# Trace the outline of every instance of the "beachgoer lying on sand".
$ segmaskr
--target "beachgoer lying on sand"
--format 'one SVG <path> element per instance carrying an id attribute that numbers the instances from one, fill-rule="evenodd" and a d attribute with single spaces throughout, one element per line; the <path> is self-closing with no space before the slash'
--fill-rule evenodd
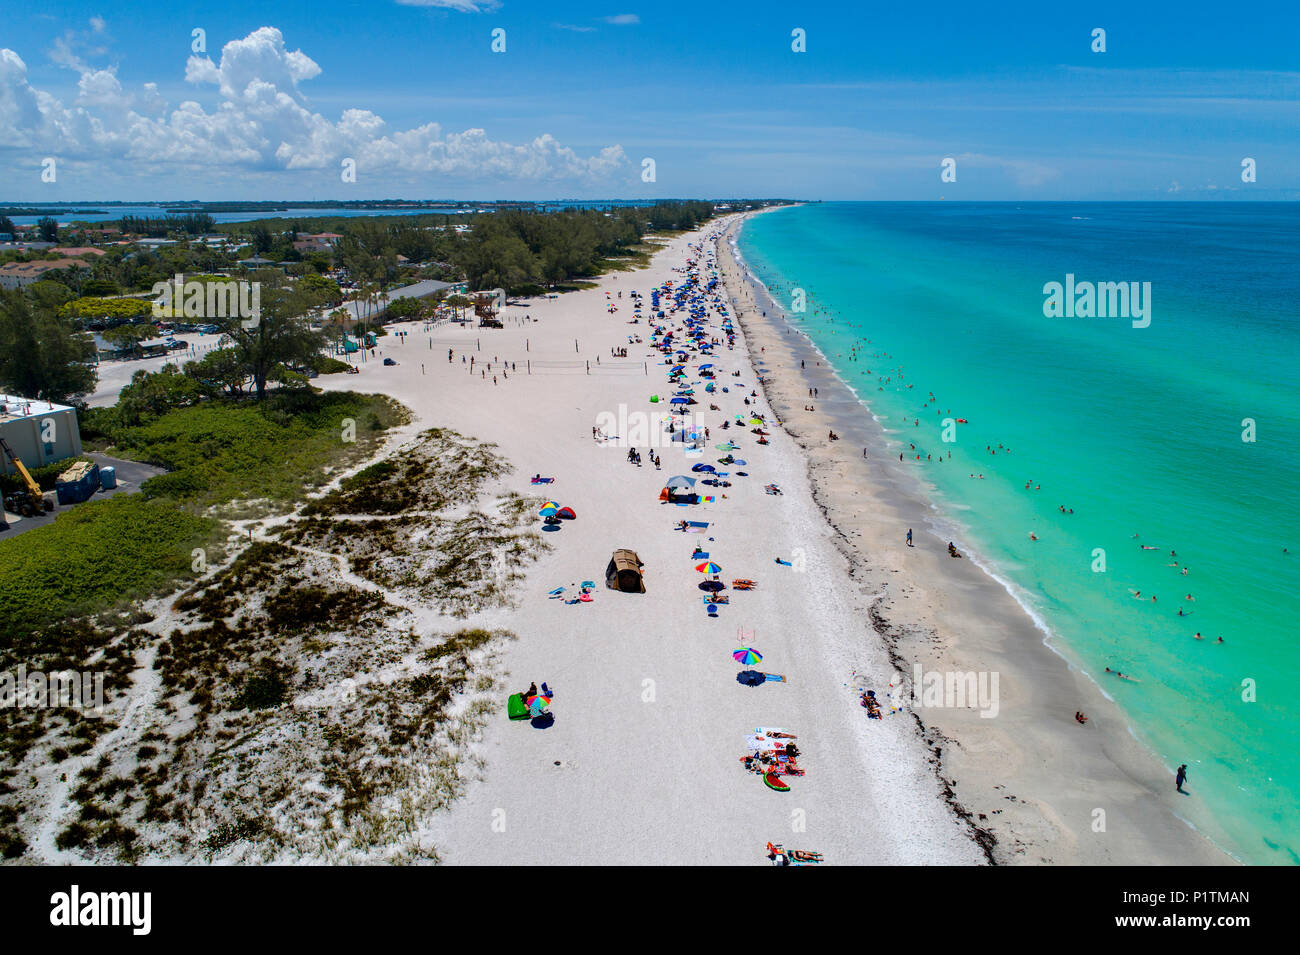
<path id="1" fill-rule="evenodd" d="M 1081 711 L 1076 711 L 1075 718 L 1080 725 L 1085 725 L 1088 721 L 1088 717 L 1080 712 Z"/>

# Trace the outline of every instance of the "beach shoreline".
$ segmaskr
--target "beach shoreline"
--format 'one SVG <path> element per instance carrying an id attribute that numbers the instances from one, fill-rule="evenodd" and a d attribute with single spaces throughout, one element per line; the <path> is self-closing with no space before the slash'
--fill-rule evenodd
<path id="1" fill-rule="evenodd" d="M 542 729 L 494 718 L 472 745 L 473 784 L 444 812 L 433 816 L 419 837 L 450 865 L 764 864 L 767 840 L 823 852 L 830 865 L 970 865 L 988 862 L 976 827 L 955 815 L 932 768 L 933 757 L 901 715 L 872 721 L 859 703 L 862 680 L 885 696 L 885 645 L 860 639 L 868 606 L 842 582 L 850 569 L 810 493 L 803 456 L 779 428 L 762 447 L 747 427 L 717 430 L 736 413 L 768 411 L 763 401 L 741 403 L 757 385 L 744 335 L 714 351 L 718 391 L 701 400 L 697 415 L 715 430 L 710 445 L 730 435 L 750 463 L 708 501 L 683 509 L 660 501 L 664 481 L 718 455 L 684 456 L 681 443 L 655 448 L 664 470 L 629 463 L 625 443 L 594 441 L 595 425 L 662 409 L 667 368 L 625 294 L 681 282 L 691 260 L 707 279 L 707 240 L 726 220 L 668 239 L 647 268 L 603 275 L 592 289 L 508 306 L 502 331 L 436 329 L 427 348 L 413 326 L 409 342 L 385 345 L 400 367 L 362 366 L 361 389 L 384 379 L 386 392 L 414 410 L 413 428 L 437 424 L 494 444 L 517 466 L 511 482 L 527 495 L 531 474 L 555 476 L 555 483 L 531 490 L 577 510 L 518 588 L 516 606 L 473 615 L 464 625 L 507 628 L 519 636 L 502 651 L 512 689 L 546 680 L 554 689 L 554 723 Z M 797 734 L 808 776 L 792 780 L 791 793 L 775 793 L 740 765 L 747 733 L 777 725 Z M 589 604 L 547 599 L 553 588 L 601 579 L 612 548 L 632 547 L 645 565 L 646 593 L 622 594 L 598 585 Z M 716 617 L 705 613 L 692 546 L 699 545 L 733 577 L 756 579 L 755 591 L 732 593 Z M 744 685 L 730 651 L 744 641 L 762 650 L 762 670 L 785 675 L 785 684 Z M 461 368 L 462 348 L 494 364 L 486 379 Z M 697 537 L 673 532 L 683 516 L 710 523 Z M 491 376 L 508 361 L 512 372 L 497 385 Z M 723 338 L 716 313 L 709 312 L 711 334 Z M 687 315 L 684 309 L 664 324 L 677 327 Z M 780 484 L 783 495 L 765 494 L 766 483 Z"/>
<path id="2" fill-rule="evenodd" d="M 771 407 L 805 455 L 814 496 L 851 565 L 855 587 L 873 595 L 870 618 L 897 669 L 911 683 L 918 663 L 925 673 L 997 675 L 1000 695 L 997 717 L 984 718 L 975 708 L 927 705 L 912 709 L 918 732 L 936 756 L 936 773 L 956 811 L 997 837 L 990 858 L 997 863 L 1108 864 L 1231 864 L 1234 860 L 1211 841 L 1208 820 L 1196 818 L 1199 829 L 1180 817 L 1170 771 L 1134 736 L 1120 707 L 1049 639 L 1050 629 L 1013 596 L 1010 583 L 972 559 L 952 561 L 945 552 L 954 524 L 937 512 L 919 477 L 897 464 L 887 429 L 864 410 L 864 402 L 842 381 L 804 334 L 775 311 L 766 290 L 737 258 L 733 243 L 744 219 L 737 219 L 719 241 L 721 269 Z M 1088 713 L 1090 723 L 1080 727 L 1071 716 L 1076 709 Z M 913 528 L 916 547 L 907 547 L 903 535 Z M 827 441 L 832 430 L 843 440 Z"/>

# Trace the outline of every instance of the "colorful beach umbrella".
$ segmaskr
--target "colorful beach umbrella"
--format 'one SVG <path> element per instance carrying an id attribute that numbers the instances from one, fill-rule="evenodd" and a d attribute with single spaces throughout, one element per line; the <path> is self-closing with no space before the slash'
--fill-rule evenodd
<path id="1" fill-rule="evenodd" d="M 733 658 L 739 663 L 743 665 L 755 665 L 763 661 L 762 654 L 752 648 L 743 647 L 735 650 L 732 653 Z"/>
<path id="2" fill-rule="evenodd" d="M 716 575 L 722 573 L 722 568 L 714 562 L 710 561 L 706 561 L 696 566 L 696 570 L 703 573 Z"/>
<path id="3" fill-rule="evenodd" d="M 539 515 L 545 517 L 552 517 L 556 515 L 558 510 L 557 506 L 553 504 L 548 504 L 539 510 Z"/>

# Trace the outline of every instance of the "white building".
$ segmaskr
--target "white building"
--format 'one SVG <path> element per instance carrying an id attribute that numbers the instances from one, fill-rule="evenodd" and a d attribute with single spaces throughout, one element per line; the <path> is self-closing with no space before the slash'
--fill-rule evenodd
<path id="1" fill-rule="evenodd" d="M 76 411 L 71 407 L 4 394 L 0 394 L 0 433 L 14 454 L 30 469 L 82 454 L 82 449 Z M 0 453 L 0 473 L 15 473 L 16 469 L 5 454 Z"/>

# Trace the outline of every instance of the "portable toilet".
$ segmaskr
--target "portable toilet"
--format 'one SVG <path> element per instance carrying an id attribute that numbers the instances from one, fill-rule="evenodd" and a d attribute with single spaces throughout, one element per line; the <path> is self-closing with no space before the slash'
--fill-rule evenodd
<path id="1" fill-rule="evenodd" d="M 116 488 L 115 466 L 104 466 L 100 468 L 100 481 L 102 490 L 107 491 Z"/>

